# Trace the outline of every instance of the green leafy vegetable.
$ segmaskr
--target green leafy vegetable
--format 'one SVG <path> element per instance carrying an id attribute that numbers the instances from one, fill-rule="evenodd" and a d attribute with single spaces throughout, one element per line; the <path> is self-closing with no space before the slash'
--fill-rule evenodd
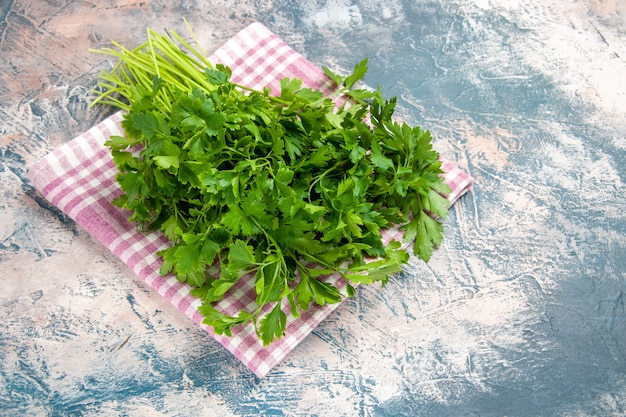
<path id="1" fill-rule="evenodd" d="M 448 209 L 439 156 L 432 146 L 429 132 L 393 120 L 396 99 L 384 99 L 380 92 L 355 87 L 367 72 L 367 59 L 356 65 L 352 74 L 345 77 L 323 69 L 338 88 L 334 96 L 325 96 L 320 92 L 303 86 L 300 79 L 282 79 L 280 94 L 274 97 L 267 89 L 258 91 L 233 83 L 229 67 L 214 64 L 172 30 L 167 37 L 148 30 L 148 42 L 131 50 L 115 44 L 116 48 L 97 51 L 119 59 L 112 71 L 102 74 L 97 102 L 125 109 L 123 123 L 126 137 L 112 136 L 107 143 L 119 172 L 117 179 L 124 193 L 113 203 L 131 212 L 130 220 L 147 229 L 160 229 L 172 245 L 159 253 L 163 260 L 161 274 L 172 273 L 195 288 L 192 293 L 203 300 L 200 312 L 217 333 L 230 335 L 232 328 L 252 321 L 265 345 L 284 335 L 287 317 L 280 304 L 286 298 L 295 317 L 312 305 L 333 304 L 355 293 L 352 284 L 386 283 L 390 275 L 399 272 L 409 256 L 397 240 L 384 245 L 381 233 L 395 226 L 402 227 L 417 256 L 427 261 L 442 238 L 442 224 Z M 214 306 L 243 278 L 252 280 L 256 293 L 255 308 L 229 316 Z M 337 273 L 348 283 L 345 295 L 324 277 Z M 342 95 L 349 99 L 338 109 L 332 98 Z M 220 269 L 217 277 L 206 272 L 213 264 Z"/>

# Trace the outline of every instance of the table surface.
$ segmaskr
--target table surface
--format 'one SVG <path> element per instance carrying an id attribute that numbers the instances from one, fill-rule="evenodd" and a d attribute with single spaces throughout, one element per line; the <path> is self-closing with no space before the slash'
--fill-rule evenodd
<path id="1" fill-rule="evenodd" d="M 83 416 L 249 416 L 268 415 L 311 416 L 616 416 L 626 414 L 626 138 L 626 3 L 622 0 L 541 0 L 323 1 L 319 2 L 162 0 L 150 1 L 114 0 L 103 2 L 15 0 L 0 2 L 0 258 L 4 285 L 0 298 L 0 415 Z M 87 49 L 106 47 L 112 39 L 130 47 L 143 41 L 146 27 L 184 31 L 185 16 L 207 50 L 213 50 L 250 23 L 259 20 L 315 64 L 345 72 L 364 57 L 369 57 L 368 85 L 380 85 L 386 96 L 398 96 L 399 117 L 432 131 L 437 149 L 475 177 L 474 189 L 456 204 L 445 222 L 445 241 L 428 264 L 414 259 L 384 288 L 367 285 L 346 301 L 262 381 L 197 326 L 137 278 L 120 261 L 46 201 L 31 187 L 26 174 L 32 163 L 108 116 L 110 108 L 88 108 L 99 72 L 111 63 Z"/>

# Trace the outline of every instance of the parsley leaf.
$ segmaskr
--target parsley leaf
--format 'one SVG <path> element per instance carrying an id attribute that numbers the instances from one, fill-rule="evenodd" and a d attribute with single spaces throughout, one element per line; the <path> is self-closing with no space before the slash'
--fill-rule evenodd
<path id="1" fill-rule="evenodd" d="M 285 313 L 281 310 L 281 306 L 278 302 L 272 310 L 261 319 L 258 333 L 264 345 L 268 345 L 276 339 L 281 337 L 285 332 L 287 318 Z"/>

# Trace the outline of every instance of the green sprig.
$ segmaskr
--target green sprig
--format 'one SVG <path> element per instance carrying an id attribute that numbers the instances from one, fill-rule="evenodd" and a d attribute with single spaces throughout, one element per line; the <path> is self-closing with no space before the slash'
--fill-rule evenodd
<path id="1" fill-rule="evenodd" d="M 390 275 L 399 272 L 409 256 L 399 242 L 383 243 L 382 234 L 393 226 L 405 229 L 405 240 L 413 242 L 414 254 L 427 261 L 443 237 L 441 221 L 446 216 L 448 205 L 441 193 L 449 191 L 442 179 L 438 152 L 433 151 L 429 132 L 393 121 L 396 99 L 384 100 L 381 91 L 355 88 L 367 72 L 367 59 L 356 65 L 352 74 L 345 77 L 323 69 L 336 86 L 335 96 L 347 97 L 347 103 L 337 108 L 332 99 L 292 78 L 281 80 L 281 92 L 273 97 L 267 88 L 259 91 L 233 83 L 229 67 L 214 64 L 173 30 L 162 36 L 149 29 L 147 42 L 131 50 L 116 44 L 99 52 L 119 60 L 112 70 L 102 74 L 97 97 L 92 104 L 109 104 L 125 111 L 122 123 L 126 137 L 114 136 L 107 143 L 120 174 L 116 177 L 124 193 L 113 203 L 132 212 L 130 219 L 144 229 L 160 229 L 172 245 L 159 253 L 163 261 L 160 273 L 171 274 L 194 287 L 192 294 L 204 300 L 199 311 L 218 334 L 231 334 L 232 328 L 252 322 L 263 344 L 268 344 L 284 335 L 287 317 L 282 308 L 285 299 L 296 318 L 313 304 L 332 304 L 354 294 L 354 284 L 386 283 Z M 253 280 L 256 294 L 255 307 L 231 316 L 217 309 L 215 304 L 233 289 L 242 277 Z M 325 277 L 338 273 L 348 283 L 344 293 Z M 219 274 L 214 277 L 206 273 L 212 265 L 219 265 Z"/>

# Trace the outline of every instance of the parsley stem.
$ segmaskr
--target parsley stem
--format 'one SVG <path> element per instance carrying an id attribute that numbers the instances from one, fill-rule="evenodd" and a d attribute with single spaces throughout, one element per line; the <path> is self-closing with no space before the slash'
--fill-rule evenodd
<path id="1" fill-rule="evenodd" d="M 319 182 L 327 175 L 331 172 L 337 169 L 341 164 L 342 163 L 338 162 L 336 164 L 317 176 L 311 183 L 308 190 L 308 199 L 309 203 L 313 203 L 312 202 L 311 198 L 313 194 L 312 191 L 315 185 Z"/>
<path id="2" fill-rule="evenodd" d="M 173 212 L 177 221 L 180 220 L 183 222 L 185 227 L 188 228 L 189 224 L 186 219 L 185 216 L 182 215 L 178 209 L 178 202 L 174 201 L 171 201 L 170 206 L 173 210 Z"/>
<path id="3" fill-rule="evenodd" d="M 249 217 L 252 221 L 259 229 L 267 239 L 268 243 L 272 243 L 270 244 L 275 247 L 277 253 L 281 258 L 283 255 L 282 250 L 280 246 L 276 241 L 265 229 L 254 217 Z"/>
<path id="4" fill-rule="evenodd" d="M 332 270 L 333 272 L 337 272 L 341 273 L 340 269 L 336 266 L 330 263 L 324 261 L 311 253 L 299 252 L 302 256 L 310 261 L 311 261 L 318 265 L 323 266 L 327 268 Z M 298 263 L 301 265 L 299 262 Z"/>

